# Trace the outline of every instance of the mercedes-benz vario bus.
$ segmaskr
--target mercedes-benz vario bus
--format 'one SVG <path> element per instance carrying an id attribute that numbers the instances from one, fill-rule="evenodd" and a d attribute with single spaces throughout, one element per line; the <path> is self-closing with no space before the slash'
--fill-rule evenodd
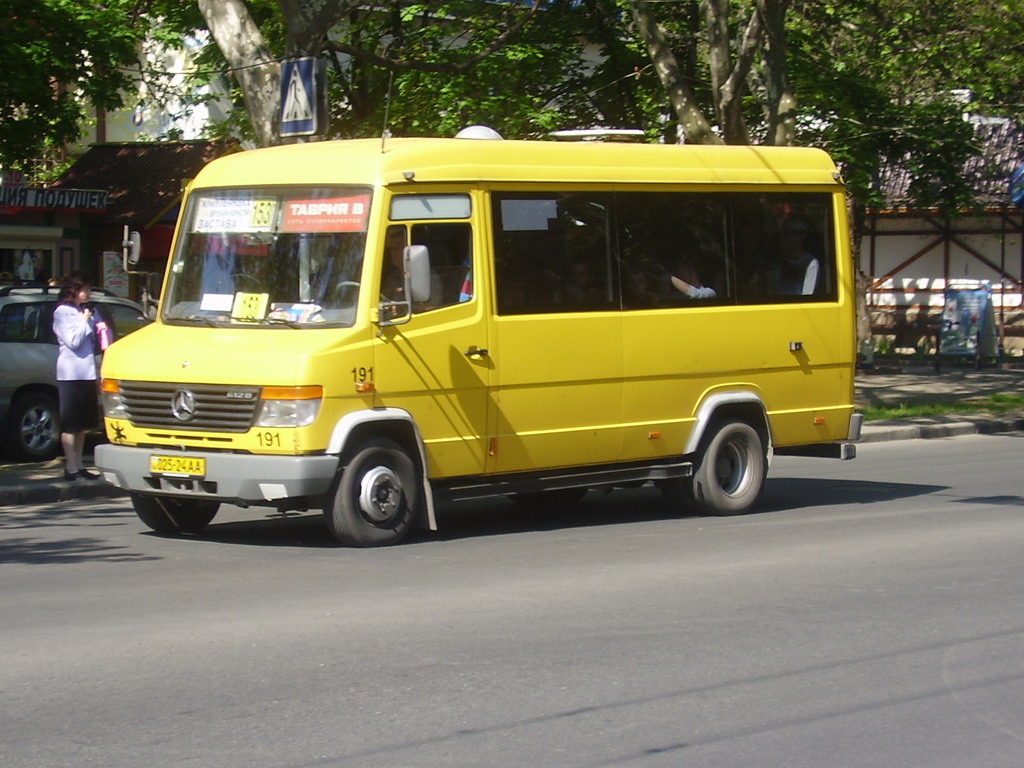
<path id="1" fill-rule="evenodd" d="M 435 503 L 498 496 L 568 505 L 591 489 L 654 483 L 681 509 L 714 516 L 744 513 L 756 503 L 774 454 L 799 453 L 848 458 L 860 423 L 853 406 L 854 296 L 843 187 L 830 157 L 817 149 L 453 139 L 336 140 L 247 151 L 213 161 L 187 190 L 170 254 L 157 321 L 110 348 L 103 363 L 101 384 L 108 444 L 97 447 L 96 462 L 106 480 L 127 491 L 142 522 L 162 533 L 198 533 L 224 504 L 322 511 L 331 533 L 345 544 L 367 546 L 398 542 L 413 527 L 436 528 Z"/>

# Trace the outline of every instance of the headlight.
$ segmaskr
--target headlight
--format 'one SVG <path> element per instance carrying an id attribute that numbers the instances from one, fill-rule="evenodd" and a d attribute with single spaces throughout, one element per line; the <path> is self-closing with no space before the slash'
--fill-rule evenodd
<path id="1" fill-rule="evenodd" d="M 104 416 L 110 418 L 123 419 L 127 418 L 125 405 L 116 380 L 110 379 L 102 379 L 100 388 L 101 390 L 101 400 Z"/>
<path id="2" fill-rule="evenodd" d="M 322 398 L 322 386 L 302 386 L 300 387 L 263 387 L 261 394 L 261 399 L 254 426 L 261 427 L 300 427 L 309 425 L 316 417 Z"/>

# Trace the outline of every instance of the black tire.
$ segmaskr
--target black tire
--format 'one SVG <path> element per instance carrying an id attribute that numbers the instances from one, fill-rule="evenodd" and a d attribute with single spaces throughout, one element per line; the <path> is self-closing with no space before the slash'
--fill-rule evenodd
<path id="1" fill-rule="evenodd" d="M 56 399 L 44 393 L 37 392 L 23 395 L 15 399 L 9 411 L 6 450 L 10 458 L 25 461 L 40 461 L 54 458 L 60 451 L 60 431 L 58 403 Z"/>
<path id="2" fill-rule="evenodd" d="M 760 496 L 766 475 L 767 463 L 765 447 L 757 431 L 744 421 L 726 420 L 711 425 L 692 478 L 692 495 L 696 510 L 706 515 L 721 516 L 739 515 L 748 512 Z"/>
<path id="3" fill-rule="evenodd" d="M 196 534 L 203 530 L 214 518 L 220 506 L 219 502 L 207 500 L 195 500 L 178 498 L 153 496 L 131 493 L 130 498 L 136 514 L 143 523 L 155 532 L 168 535 Z"/>
<path id="4" fill-rule="evenodd" d="M 383 438 L 375 438 L 365 442 L 346 464 L 325 500 L 324 509 L 325 521 L 332 535 L 340 542 L 348 546 L 359 547 L 387 546 L 401 542 L 411 527 L 422 495 L 422 484 L 418 481 L 416 463 L 396 442 Z"/>

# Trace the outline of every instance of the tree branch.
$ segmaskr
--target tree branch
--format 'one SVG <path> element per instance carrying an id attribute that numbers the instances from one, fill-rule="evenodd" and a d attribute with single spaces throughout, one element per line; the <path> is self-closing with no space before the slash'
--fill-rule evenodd
<path id="1" fill-rule="evenodd" d="M 719 91 L 721 119 L 727 143 L 734 144 L 749 144 L 749 136 L 742 112 L 742 91 L 763 37 L 763 8 L 765 0 L 759 1 L 749 20 L 739 47 L 737 58 L 728 76 L 722 84 Z"/>
<path id="2" fill-rule="evenodd" d="M 415 71 L 456 74 L 461 74 L 470 70 L 478 63 L 509 43 L 512 38 L 532 19 L 539 9 L 542 0 L 533 0 L 532 5 L 518 21 L 499 35 L 488 45 L 467 59 L 456 63 L 429 63 L 411 59 L 398 59 L 380 55 L 374 52 L 352 45 L 328 40 L 323 43 L 323 50 L 335 53 L 343 53 L 365 62 L 393 71 Z"/>

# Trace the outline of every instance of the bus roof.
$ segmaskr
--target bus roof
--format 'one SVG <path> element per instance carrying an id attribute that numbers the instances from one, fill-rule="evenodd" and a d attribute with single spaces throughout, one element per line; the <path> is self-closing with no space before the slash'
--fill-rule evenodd
<path id="1" fill-rule="evenodd" d="M 285 184 L 369 184 L 375 186 L 427 183 L 478 182 L 527 182 L 596 184 L 651 183 L 813 185 L 837 186 L 837 169 L 825 151 L 809 148 L 747 146 L 659 145 L 629 143 L 528 141 L 440 138 L 396 138 L 340 140 L 278 146 L 228 155 L 210 163 L 196 178 L 196 186 L 213 187 L 258 186 Z"/>

